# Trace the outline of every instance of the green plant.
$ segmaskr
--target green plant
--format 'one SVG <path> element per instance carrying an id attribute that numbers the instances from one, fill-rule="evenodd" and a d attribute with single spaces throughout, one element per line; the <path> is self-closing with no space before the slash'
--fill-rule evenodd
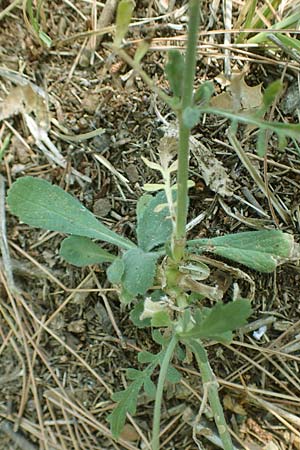
<path id="1" fill-rule="evenodd" d="M 48 48 L 50 48 L 52 44 L 52 40 L 42 29 L 41 23 L 41 19 L 43 4 L 43 0 L 38 0 L 36 8 L 35 9 L 32 0 L 24 0 L 23 5 L 23 12 L 24 20 L 29 30 L 32 34 L 39 42 L 41 44 Z"/>
<path id="2" fill-rule="evenodd" d="M 235 25 L 235 28 L 245 30 L 251 29 L 251 33 L 247 31 L 239 33 L 234 42 L 238 44 L 246 42 L 249 44 L 258 44 L 267 46 L 272 43 L 272 37 L 275 38 L 275 42 L 277 46 L 283 45 L 285 51 L 295 57 L 299 51 L 299 43 L 297 39 L 283 34 L 286 29 L 290 31 L 293 28 L 296 32 L 299 23 L 300 17 L 299 11 L 291 14 L 284 15 L 281 20 L 277 20 L 277 16 L 273 13 L 278 9 L 280 2 L 279 0 L 273 0 L 259 8 L 259 14 L 257 11 L 257 0 L 248 0 L 245 4 Z M 271 25 L 266 31 L 260 31 L 253 35 L 254 30 L 259 30 L 265 27 L 266 22 L 272 23 L 275 18 L 275 23 Z M 252 36 L 248 38 L 250 33 Z"/>
<path id="3" fill-rule="evenodd" d="M 138 48 L 136 58 L 131 59 L 121 46 L 129 25 L 133 7 L 132 0 L 121 0 L 118 11 L 115 43 L 111 48 L 124 58 L 175 112 L 178 119 L 179 142 L 177 155 L 170 154 L 167 150 L 160 151 L 160 164 L 143 159 L 147 165 L 161 174 L 162 183 L 145 187 L 156 194 L 145 193 L 138 201 L 136 211 L 136 243 L 123 237 L 103 225 L 80 202 L 60 188 L 41 179 L 26 177 L 18 179 L 9 190 L 7 201 L 11 212 L 29 225 L 72 235 L 63 240 L 59 254 L 72 264 L 80 265 L 108 263 L 107 276 L 110 282 L 118 288 L 121 302 L 128 305 L 133 305 L 130 316 L 136 327 L 152 327 L 152 339 L 162 347 L 158 354 L 143 351 L 138 356 L 139 363 L 146 366 L 143 370 L 127 369 L 127 376 L 131 382 L 126 389 L 113 395 L 117 405 L 108 418 L 114 437 L 118 438 L 126 420 L 127 413 L 134 414 L 140 389 L 155 399 L 153 427 L 152 450 L 159 450 L 160 415 L 163 387 L 166 380 L 177 382 L 181 376 L 171 363 L 174 355 L 184 359 L 183 346 L 195 355 L 224 448 L 229 450 L 233 448 L 218 393 L 218 385 L 210 366 L 204 344 L 209 340 L 220 342 L 231 342 L 233 331 L 244 325 L 251 312 L 250 299 L 238 298 L 226 303 L 222 302 L 223 292 L 216 286 L 210 286 L 202 283 L 209 278 L 210 270 L 204 252 L 209 252 L 240 263 L 252 269 L 267 273 L 273 271 L 279 264 L 293 256 L 294 241 L 292 236 L 277 230 L 267 230 L 241 233 L 208 239 L 187 240 L 186 227 L 188 204 L 188 189 L 191 184 L 188 179 L 189 143 L 190 131 L 204 113 L 218 114 L 231 120 L 232 134 L 237 129 L 238 123 L 255 124 L 263 137 L 266 132 L 274 132 L 281 138 L 299 133 L 299 126 L 265 122 L 262 117 L 280 88 L 278 84 L 266 90 L 263 108 L 251 115 L 212 108 L 209 104 L 213 89 L 209 83 L 204 84 L 194 93 L 193 89 L 196 61 L 196 47 L 199 22 L 199 0 L 190 0 L 188 43 L 185 59 L 178 51 L 170 52 L 166 73 L 173 93 L 173 97 L 160 90 L 141 68 L 140 63 L 144 49 Z M 92 240 L 107 242 L 119 249 L 119 253 L 111 253 L 101 247 Z M 153 373 L 159 367 L 159 378 L 157 388 L 152 379 Z M 216 304 L 208 309 L 202 302 L 207 297 Z M 264 140 L 259 139 L 260 151 Z"/>

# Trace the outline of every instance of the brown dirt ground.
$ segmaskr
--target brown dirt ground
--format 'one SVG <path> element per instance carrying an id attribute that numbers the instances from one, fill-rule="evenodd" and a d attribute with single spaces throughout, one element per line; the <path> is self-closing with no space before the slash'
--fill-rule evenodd
<path id="1" fill-rule="evenodd" d="M 126 386 L 125 371 L 127 367 L 137 367 L 137 352 L 141 349 L 156 350 L 148 331 L 136 330 L 130 321 L 128 308 L 120 307 L 116 292 L 105 282 L 105 271 L 102 267 L 76 268 L 65 263 L 57 254 L 62 235 L 29 228 L 7 213 L 7 231 L 15 281 L 21 295 L 10 290 L 2 266 L 0 286 L 0 449 L 30 448 L 51 449 L 146 449 L 150 438 L 153 403 L 141 396 L 137 413 L 125 429 L 122 442 L 115 443 L 110 437 L 106 417 L 113 407 L 110 393 Z M 77 34 L 91 29 L 92 0 L 44 2 L 43 27 L 55 42 L 49 50 L 41 47 L 25 26 L 20 5 L 1 20 L 0 43 L 1 68 L 23 75 L 48 93 L 51 121 L 49 136 L 67 163 L 64 169 L 44 154 L 36 143 L 21 114 L 12 115 L 0 123 L 0 141 L 12 132 L 11 144 L 2 159 L 1 170 L 7 185 L 22 175 L 35 175 L 59 185 L 73 194 L 114 230 L 134 239 L 135 207 L 144 183 L 155 180 L 155 175 L 141 162 L 141 155 L 156 161 L 156 150 L 165 131 L 157 109 L 166 120 L 172 122 L 167 109 L 149 91 L 138 77 L 134 78 L 128 66 L 113 58 L 104 45 L 98 45 L 93 64 L 89 64 L 88 39 Z M 237 335 L 230 346 L 212 345 L 208 348 L 213 368 L 218 378 L 227 420 L 239 442 L 237 449 L 300 449 L 299 316 L 299 268 L 291 263 L 282 266 L 272 275 L 262 275 L 245 270 L 257 284 L 251 323 L 259 319 L 267 322 L 267 333 L 259 340 L 254 339 L 250 328 Z M 274 225 L 267 198 L 262 195 L 226 139 L 227 121 L 209 117 L 192 132 L 214 154 L 227 170 L 235 195 L 222 199 L 205 184 L 196 157 L 191 159 L 191 178 L 197 183 L 191 192 L 190 220 L 205 211 L 205 217 L 190 233 L 190 237 L 211 236 L 250 229 L 252 219 L 261 219 L 255 223 Z M 164 398 L 162 421 L 162 449 L 196 449 L 192 426 L 203 395 L 198 371 L 192 360 L 177 364 L 184 380 L 175 387 L 167 386 Z M 142 66 L 160 85 L 167 88 L 163 75 L 166 51 L 172 45 L 181 46 L 186 24 L 182 2 L 175 2 L 169 17 L 159 10 L 160 1 L 137 1 L 136 18 L 150 20 L 133 28 L 129 36 L 129 52 L 135 46 L 134 41 L 143 37 L 155 38 Z M 300 155 L 296 142 L 289 142 L 283 151 L 279 150 L 275 139 L 271 139 L 268 148 L 268 182 L 281 200 L 290 218 L 286 224 L 277 216 L 280 228 L 295 235 L 296 242 L 299 234 L 299 199 Z M 240 70 L 249 59 L 248 85 L 267 84 L 281 76 L 288 87 L 292 85 L 299 75 L 299 65 L 280 52 L 274 53 L 268 63 L 263 53 L 243 55 L 236 51 L 234 55 Z M 211 79 L 222 71 L 224 55 L 218 47 L 223 38 L 221 34 L 201 36 L 197 80 Z M 253 136 L 244 130 L 239 140 L 263 175 L 263 160 L 255 156 Z M 101 127 L 106 133 L 84 141 L 72 141 L 60 135 L 86 133 Z M 16 85 L 13 77 L 0 75 L 0 96 L 3 101 Z M 279 103 L 273 112 L 276 119 L 292 122 L 298 120 Z M 203 29 L 207 29 L 211 15 L 208 2 L 203 3 Z M 266 216 L 259 215 L 248 203 L 252 194 Z M 221 6 L 211 29 L 223 29 Z M 101 164 L 97 156 L 106 158 L 117 173 Z M 88 183 L 72 173 L 72 168 L 91 179 Z M 202 438 L 204 449 L 219 448 Z M 207 412 L 204 424 L 215 432 Z M 238 15 L 239 7 L 234 5 L 234 20 Z M 11 2 L 4 0 L 0 4 L 4 9 Z M 128 178 L 123 183 L 118 173 Z M 111 40 L 108 33 L 102 42 Z"/>

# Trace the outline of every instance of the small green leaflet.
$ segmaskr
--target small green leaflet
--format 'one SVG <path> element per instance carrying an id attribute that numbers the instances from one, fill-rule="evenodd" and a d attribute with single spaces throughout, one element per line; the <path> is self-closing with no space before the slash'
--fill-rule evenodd
<path id="1" fill-rule="evenodd" d="M 170 383 L 175 384 L 181 381 L 181 377 L 182 379 L 181 374 L 176 368 L 171 365 L 169 365 L 167 372 L 166 380 L 170 382 Z"/>
<path id="2" fill-rule="evenodd" d="M 157 356 L 152 353 L 147 351 L 142 351 L 138 353 L 138 359 L 139 363 L 144 364 L 151 363 L 155 361 Z"/>
<path id="3" fill-rule="evenodd" d="M 251 314 L 252 310 L 250 301 L 246 299 L 239 299 L 226 304 L 221 302 L 217 303 L 213 308 L 203 308 L 203 310 L 198 310 L 195 315 L 194 319 L 196 323 L 190 330 L 179 333 L 179 337 L 186 339 L 194 338 L 203 339 L 212 339 L 221 342 L 229 342 L 232 338 L 232 331 L 237 329 L 246 324 L 247 319 Z"/>
<path id="4" fill-rule="evenodd" d="M 150 42 L 152 41 L 148 40 L 145 39 L 139 43 L 136 51 L 134 57 L 134 61 L 139 64 L 141 64 L 140 63 L 146 54 L 150 46 Z"/>
<path id="5" fill-rule="evenodd" d="M 191 129 L 192 128 L 199 122 L 201 113 L 198 107 L 192 106 L 194 107 L 188 107 L 184 109 L 183 114 L 183 121 L 185 126 Z"/>
<path id="6" fill-rule="evenodd" d="M 177 50 L 170 50 L 168 53 L 168 61 L 165 67 L 165 72 L 171 88 L 175 97 L 181 97 L 182 93 L 182 87 L 184 67 L 185 64 L 183 55 Z"/>
<path id="7" fill-rule="evenodd" d="M 145 201 L 138 203 L 138 211 L 137 236 L 139 247 L 148 252 L 161 244 L 165 244 L 170 239 L 172 231 L 172 223 L 169 214 L 166 197 L 164 192 L 159 192 L 149 200 L 149 195 L 145 196 Z M 162 208 L 159 208 L 160 205 L 166 205 Z"/>
<path id="8" fill-rule="evenodd" d="M 196 104 L 200 103 L 201 105 L 205 105 L 209 103 L 210 99 L 214 92 L 214 87 L 212 82 L 208 81 L 205 82 L 199 86 L 195 93 L 193 98 L 193 102 Z"/>
<path id="9" fill-rule="evenodd" d="M 22 221 L 31 226 L 73 235 L 83 236 L 108 242 L 124 249 L 134 248 L 135 244 L 112 231 L 97 220 L 93 214 L 88 210 L 75 198 L 59 187 L 51 184 L 43 179 L 28 176 L 18 179 L 12 186 L 8 192 L 7 202 L 12 213 L 16 215 Z"/>
<path id="10" fill-rule="evenodd" d="M 263 101 L 265 109 L 264 113 L 265 112 L 266 112 L 268 108 L 272 105 L 278 95 L 282 92 L 283 88 L 283 84 L 281 80 L 277 80 L 268 85 L 263 94 Z"/>
<path id="11" fill-rule="evenodd" d="M 143 387 L 144 385 L 144 390 L 146 394 L 149 398 L 155 398 L 156 391 L 156 387 L 154 383 L 151 379 L 150 377 L 147 377 L 144 382 Z"/>
<path id="12" fill-rule="evenodd" d="M 152 337 L 153 341 L 162 346 L 166 346 L 168 344 L 169 340 L 167 337 L 163 336 L 159 330 L 158 329 L 154 329 L 153 331 L 152 329 Z"/>
<path id="13" fill-rule="evenodd" d="M 151 320 L 151 326 L 154 327 L 168 327 L 172 325 L 172 322 L 167 311 L 159 311 L 154 314 Z"/>
<path id="14" fill-rule="evenodd" d="M 274 271 L 280 262 L 286 258 L 288 258 L 292 255 L 294 247 L 294 240 L 292 235 L 276 230 L 261 230 L 263 231 L 243 232 L 210 239 L 197 239 L 188 241 L 188 246 L 190 251 L 194 249 L 202 251 L 207 251 L 232 260 L 245 265 L 255 270 L 266 273 Z"/>
<path id="15" fill-rule="evenodd" d="M 117 11 L 116 24 L 116 30 L 114 42 L 114 46 L 120 47 L 125 36 L 128 30 L 130 23 L 135 4 L 134 0 L 121 0 L 118 5 Z"/>
<path id="16" fill-rule="evenodd" d="M 67 262 L 76 266 L 81 267 L 93 264 L 99 264 L 114 261 L 116 257 L 112 254 L 101 248 L 98 244 L 94 243 L 91 239 L 85 237 L 79 236 L 70 236 L 62 241 L 60 250 L 60 254 Z"/>
<path id="17" fill-rule="evenodd" d="M 266 154 L 267 148 L 267 132 L 264 130 L 258 130 L 257 141 L 256 149 L 258 156 L 262 157 Z"/>

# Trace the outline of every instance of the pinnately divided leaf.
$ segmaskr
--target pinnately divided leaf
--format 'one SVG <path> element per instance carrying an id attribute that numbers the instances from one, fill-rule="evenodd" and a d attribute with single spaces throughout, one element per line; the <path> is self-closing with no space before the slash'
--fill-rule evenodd
<path id="1" fill-rule="evenodd" d="M 202 251 L 207 251 L 232 260 L 245 265 L 255 270 L 268 273 L 274 271 L 280 262 L 287 258 L 291 257 L 294 249 L 294 240 L 292 235 L 276 230 L 261 230 L 263 231 L 243 232 L 210 239 L 196 239 L 188 242 L 189 250 L 196 249 Z"/>
<path id="2" fill-rule="evenodd" d="M 74 197 L 59 187 L 51 184 L 47 181 L 42 179 L 27 176 L 17 180 L 9 190 L 7 200 L 11 212 L 17 216 L 22 221 L 31 226 L 73 235 L 83 236 L 108 242 L 124 249 L 134 248 L 135 244 L 112 231 L 97 220 L 93 214 L 88 210 Z"/>
<path id="3" fill-rule="evenodd" d="M 90 239 L 86 237 L 80 236 L 71 236 L 63 240 L 60 250 L 60 254 L 67 262 L 76 266 L 81 267 L 93 264 L 99 264 L 107 262 L 111 262 L 115 260 L 116 256 L 110 253 L 103 249 L 97 244 Z"/>
<path id="4" fill-rule="evenodd" d="M 136 411 L 137 402 L 139 393 L 144 383 L 145 379 L 144 372 L 141 372 L 141 375 L 130 384 L 126 390 L 113 394 L 112 399 L 119 403 L 108 417 L 107 420 L 110 422 L 112 434 L 113 434 L 114 438 L 118 438 L 125 424 L 126 418 L 127 413 L 134 415 Z"/>
<path id="5" fill-rule="evenodd" d="M 108 416 L 108 420 L 111 426 L 111 430 L 114 438 L 118 438 L 125 424 L 127 413 L 131 414 L 135 414 L 139 393 L 143 386 L 146 394 L 152 398 L 154 397 L 156 389 L 151 377 L 156 367 L 161 364 L 164 358 L 166 350 L 164 347 L 158 354 L 152 354 L 149 352 L 141 352 L 138 357 L 140 363 L 150 363 L 142 372 L 134 369 L 127 370 L 129 377 L 133 380 L 124 391 L 121 391 L 113 394 L 112 399 L 118 403 L 112 413 Z M 169 365 L 168 374 L 168 379 L 173 383 L 180 381 L 180 373 L 173 367 Z M 168 339 L 162 341 L 165 345 L 168 341 Z"/>

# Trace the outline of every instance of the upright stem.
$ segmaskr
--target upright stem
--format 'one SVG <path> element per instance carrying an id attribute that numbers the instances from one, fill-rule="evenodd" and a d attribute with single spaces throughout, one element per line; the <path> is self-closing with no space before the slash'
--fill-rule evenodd
<path id="1" fill-rule="evenodd" d="M 184 124 L 182 116 L 185 109 L 192 106 L 193 90 L 194 81 L 196 66 L 196 53 L 199 23 L 200 19 L 199 14 L 199 8 L 200 0 L 190 0 L 189 5 L 189 16 L 188 37 L 183 78 L 182 109 L 178 114 L 179 126 L 179 141 L 177 182 L 178 186 L 177 193 L 176 227 L 173 245 L 173 256 L 176 261 L 180 261 L 183 256 L 185 247 L 188 197 L 188 187 L 189 145 L 190 129 Z"/>
<path id="2" fill-rule="evenodd" d="M 203 384 L 207 389 L 208 397 L 211 408 L 213 412 L 214 418 L 224 450 L 233 450 L 233 446 L 231 438 L 226 422 L 222 406 L 219 398 L 218 391 L 218 384 L 214 374 L 209 363 L 206 351 L 199 341 L 192 340 L 187 343 L 192 349 L 195 356 L 201 373 Z"/>
<path id="3" fill-rule="evenodd" d="M 162 400 L 163 390 L 168 368 L 175 349 L 177 343 L 177 339 L 176 335 L 173 335 L 169 343 L 163 360 L 161 365 L 158 382 L 156 393 L 154 409 L 153 427 L 152 438 L 152 450 L 159 450 L 160 432 L 160 428 L 161 406 Z"/>

